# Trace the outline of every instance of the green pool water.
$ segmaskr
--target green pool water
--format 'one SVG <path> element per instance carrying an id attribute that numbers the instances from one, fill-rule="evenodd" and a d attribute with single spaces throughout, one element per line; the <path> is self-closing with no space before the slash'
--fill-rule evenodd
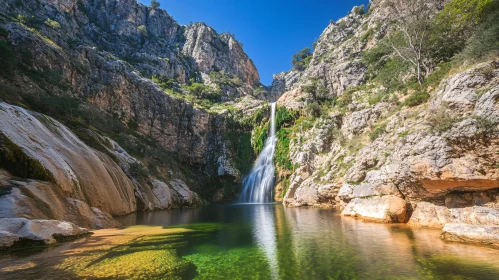
<path id="1" fill-rule="evenodd" d="M 413 228 L 403 225 L 391 225 L 368 223 L 350 218 L 342 218 L 337 211 L 307 208 L 285 208 L 278 204 L 262 205 L 215 205 L 197 209 L 185 209 L 136 214 L 120 218 L 121 222 L 135 230 L 141 230 L 141 226 L 160 226 L 179 231 L 162 235 L 152 235 L 136 239 L 122 246 L 111 248 L 100 257 L 85 266 L 85 270 L 114 269 L 113 265 L 119 264 L 118 270 L 100 277 L 95 274 L 73 274 L 75 263 L 57 266 L 57 270 L 53 269 L 55 262 L 64 263 L 81 241 L 34 253 L 14 253 L 0 257 L 0 267 L 27 258 L 33 258 L 27 268 L 0 272 L 0 279 L 32 279 L 28 277 L 51 279 L 87 278 L 92 279 L 104 278 L 121 279 L 135 278 L 148 279 L 499 279 L 499 250 L 495 248 L 465 244 L 444 242 L 439 237 L 440 231 Z M 139 266 L 126 276 L 121 275 L 119 270 L 141 261 L 153 267 L 146 271 Z M 43 256 L 52 256 L 44 260 Z"/>

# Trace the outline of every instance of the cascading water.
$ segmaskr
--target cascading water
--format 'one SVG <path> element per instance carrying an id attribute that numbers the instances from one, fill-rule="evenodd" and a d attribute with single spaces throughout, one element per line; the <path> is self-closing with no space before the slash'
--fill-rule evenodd
<path id="1" fill-rule="evenodd" d="M 243 191 L 239 200 L 244 203 L 268 203 L 273 201 L 272 196 L 274 184 L 275 169 L 273 163 L 273 159 L 276 142 L 275 120 L 276 104 L 272 102 L 271 107 L 271 117 L 270 134 L 266 141 L 263 149 L 258 157 L 256 162 L 251 172 L 243 181 Z"/>

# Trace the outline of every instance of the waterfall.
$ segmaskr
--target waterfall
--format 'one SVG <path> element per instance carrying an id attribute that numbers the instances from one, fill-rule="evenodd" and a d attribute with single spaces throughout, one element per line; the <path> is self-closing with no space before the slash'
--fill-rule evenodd
<path id="1" fill-rule="evenodd" d="M 261 152 L 258 157 L 254 166 L 250 173 L 243 181 L 243 191 L 239 200 L 244 203 L 268 203 L 273 201 L 272 194 L 273 193 L 275 170 L 273 163 L 273 158 L 275 149 L 276 141 L 275 115 L 276 111 L 276 103 L 271 103 L 271 116 L 270 133 Z"/>

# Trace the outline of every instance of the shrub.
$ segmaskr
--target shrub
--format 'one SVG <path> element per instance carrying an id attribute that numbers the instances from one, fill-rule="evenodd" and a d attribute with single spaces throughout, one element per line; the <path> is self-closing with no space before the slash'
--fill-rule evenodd
<path id="1" fill-rule="evenodd" d="M 212 81 L 217 84 L 219 85 L 223 85 L 232 87 L 236 88 L 237 87 L 241 87 L 243 84 L 239 77 L 224 71 L 211 71 L 209 75 Z"/>
<path id="2" fill-rule="evenodd" d="M 404 101 L 404 105 L 410 107 L 418 106 L 419 105 L 424 103 L 429 100 L 430 96 L 430 94 L 425 91 L 417 91 L 412 94 Z"/>
<path id="3" fill-rule="evenodd" d="M 165 76 L 161 75 L 162 76 L 152 76 L 151 79 L 154 82 L 163 90 L 174 89 L 177 85 L 176 80 L 172 78 L 169 78 Z"/>
<path id="4" fill-rule="evenodd" d="M 374 37 L 374 29 L 370 28 L 372 29 L 370 29 L 362 35 L 361 40 L 362 42 L 366 42 L 370 40 Z"/>
<path id="5" fill-rule="evenodd" d="M 8 43 L 4 41 L 0 41 L 0 75 L 7 77 L 12 77 L 17 66 L 16 57 L 14 53 L 12 51 Z"/>
<path id="6" fill-rule="evenodd" d="M 484 22 L 480 25 L 478 27 L 476 31 L 468 40 L 464 49 L 458 58 L 463 59 L 470 59 L 475 60 L 486 56 L 493 55 L 499 53 L 499 10 L 494 13 L 488 16 Z"/>
<path id="7" fill-rule="evenodd" d="M 396 57 L 394 58 L 389 58 L 385 64 L 378 70 L 375 80 L 379 81 L 387 90 L 388 92 L 392 92 L 396 90 L 400 90 L 404 85 L 403 80 L 402 82 L 402 77 L 409 72 L 409 66 L 407 63 Z"/>
<path id="8" fill-rule="evenodd" d="M 481 23 L 492 13 L 497 10 L 499 2 L 495 0 L 452 0 L 447 3 L 444 8 L 435 19 L 431 39 L 432 45 L 431 50 L 435 59 L 440 60 L 447 60 L 462 50 L 466 42 L 472 42 L 471 39 L 477 25 Z M 477 55 L 477 53 L 469 52 L 470 55 Z M 475 39 L 479 39 L 482 37 L 476 37 Z"/>
<path id="9" fill-rule="evenodd" d="M 200 83 L 195 82 L 191 82 L 191 85 L 183 85 L 182 87 L 187 90 L 190 94 L 198 98 L 203 99 L 207 99 L 214 102 L 219 102 L 221 99 L 221 93 L 217 91 L 213 88 L 210 86 Z"/>
<path id="10" fill-rule="evenodd" d="M 322 104 L 329 99 L 328 94 L 329 93 L 328 89 L 321 84 L 320 84 L 318 79 L 313 79 L 311 84 L 302 87 L 302 90 L 307 93 L 310 93 L 314 101 L 320 105 Z"/>
<path id="11" fill-rule="evenodd" d="M 148 33 L 147 29 L 145 25 L 141 25 L 139 26 L 138 26 L 137 30 L 140 35 L 144 37 L 148 35 Z"/>
<path id="12" fill-rule="evenodd" d="M 61 28 L 61 25 L 56 21 L 49 19 L 51 18 L 46 18 L 48 19 L 44 22 L 45 24 L 46 25 L 55 30 L 57 30 Z"/>
<path id="13" fill-rule="evenodd" d="M 276 133 L 277 143 L 276 141 L 275 159 L 276 165 L 283 168 L 287 170 L 293 170 L 293 165 L 289 157 L 289 148 L 291 133 L 291 128 L 282 128 Z"/>
<path id="14" fill-rule="evenodd" d="M 448 62 L 444 63 L 440 63 L 437 67 L 437 69 L 433 72 L 426 78 L 424 82 L 424 86 L 430 86 L 434 88 L 436 88 L 440 83 L 447 75 L 452 67 L 452 63 Z"/>
<path id="15" fill-rule="evenodd" d="M 428 116 L 427 121 L 430 126 L 431 126 L 431 130 L 434 132 L 443 132 L 448 130 L 456 123 L 462 120 L 462 118 L 458 118 L 450 116 L 447 112 L 447 107 L 443 106 L 432 112 L 432 114 Z"/>
<path id="16" fill-rule="evenodd" d="M 378 126 L 370 133 L 369 137 L 371 141 L 375 141 L 377 139 L 382 135 L 385 133 L 386 129 L 386 124 L 382 124 Z"/>
<path id="17" fill-rule="evenodd" d="M 362 15 L 365 13 L 365 9 L 364 5 L 362 5 L 354 7 L 353 11 L 354 11 L 355 14 Z"/>
<path id="18" fill-rule="evenodd" d="M 149 171 L 142 163 L 134 162 L 130 164 L 129 169 L 131 175 L 135 177 L 139 176 L 144 177 L 150 176 L 149 175 Z"/>
<path id="19" fill-rule="evenodd" d="M 279 106 L 276 113 L 276 128 L 278 129 L 282 126 L 287 122 L 290 122 L 295 120 L 297 116 L 297 112 L 295 111 L 288 110 L 285 106 Z"/>
<path id="20" fill-rule="evenodd" d="M 485 133 L 497 130 L 497 128 L 496 121 L 495 123 L 492 119 L 482 116 L 474 115 L 473 117 L 477 122 L 477 127 L 480 133 Z"/>
<path id="21" fill-rule="evenodd" d="M 0 27 L 0 36 L 3 37 L 7 37 L 9 35 L 9 31 L 5 29 L 2 27 Z"/>
<path id="22" fill-rule="evenodd" d="M 400 138 L 403 138 L 407 136 L 409 133 L 408 131 L 405 131 L 398 134 L 399 139 Z"/>
<path id="23" fill-rule="evenodd" d="M 293 54 L 292 63 L 294 68 L 300 71 L 301 71 L 307 68 L 310 62 L 312 57 L 312 53 L 310 49 L 311 48 L 304 48 L 294 55 Z"/>
<path id="24" fill-rule="evenodd" d="M 156 9 L 160 7 L 160 3 L 157 1 L 156 0 L 152 0 L 150 5 L 152 9 Z"/>

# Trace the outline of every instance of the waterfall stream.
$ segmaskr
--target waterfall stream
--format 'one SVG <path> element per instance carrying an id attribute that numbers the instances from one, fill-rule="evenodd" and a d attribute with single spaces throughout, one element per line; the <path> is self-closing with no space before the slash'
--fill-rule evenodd
<path id="1" fill-rule="evenodd" d="M 271 115 L 270 134 L 266 140 L 263 150 L 261 151 L 251 172 L 243 181 L 243 191 L 240 198 L 240 202 L 247 203 L 268 203 L 273 201 L 272 195 L 273 193 L 275 170 L 273 163 L 273 159 L 276 142 L 276 131 L 275 124 L 276 104 L 271 102 Z"/>

